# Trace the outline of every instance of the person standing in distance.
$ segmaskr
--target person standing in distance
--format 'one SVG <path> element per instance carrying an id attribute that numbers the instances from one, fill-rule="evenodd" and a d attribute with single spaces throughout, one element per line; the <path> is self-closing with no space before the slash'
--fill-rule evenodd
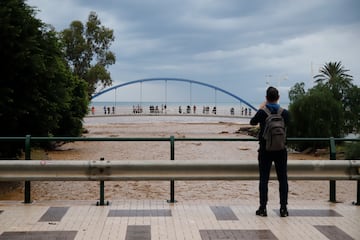
<path id="1" fill-rule="evenodd" d="M 280 208 L 280 217 L 286 217 L 289 215 L 287 210 L 288 198 L 288 188 L 287 165 L 287 152 L 286 148 L 276 151 L 266 151 L 266 141 L 263 136 L 268 115 L 266 108 L 273 114 L 277 112 L 281 107 L 278 103 L 279 97 L 279 93 L 277 89 L 273 87 L 269 87 L 266 92 L 266 101 L 260 105 L 259 109 L 250 122 L 251 125 L 255 125 L 260 124 L 259 140 L 258 159 L 260 180 L 259 183 L 259 194 L 260 206 L 255 215 L 266 217 L 267 213 L 266 207 L 268 199 L 268 185 L 272 163 L 274 162 L 276 170 L 277 178 L 279 182 Z M 286 109 L 282 109 L 281 115 L 286 126 L 289 122 L 289 113 Z"/>

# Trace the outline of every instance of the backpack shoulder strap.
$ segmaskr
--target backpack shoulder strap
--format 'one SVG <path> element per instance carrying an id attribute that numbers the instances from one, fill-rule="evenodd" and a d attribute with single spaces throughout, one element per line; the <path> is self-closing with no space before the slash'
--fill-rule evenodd
<path id="1" fill-rule="evenodd" d="M 280 107 L 277 112 L 280 116 L 284 110 L 282 107 Z"/>
<path id="2" fill-rule="evenodd" d="M 270 110 L 266 107 L 264 108 L 263 109 L 268 116 L 270 116 L 272 114 Z M 281 106 L 277 111 L 277 113 L 275 113 L 281 115 L 284 110 Z"/>
<path id="3" fill-rule="evenodd" d="M 268 116 L 270 116 L 271 115 L 271 111 L 266 107 L 263 108 L 263 109 Z"/>

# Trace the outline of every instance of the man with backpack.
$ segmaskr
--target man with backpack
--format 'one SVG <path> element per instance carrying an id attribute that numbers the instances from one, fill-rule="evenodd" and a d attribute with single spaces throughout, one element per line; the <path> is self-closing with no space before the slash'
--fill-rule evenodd
<path id="1" fill-rule="evenodd" d="M 259 184 L 260 206 L 255 215 L 266 217 L 267 213 L 266 207 L 268 199 L 268 185 L 272 163 L 274 162 L 276 170 L 277 178 L 279 182 L 280 206 L 280 217 L 288 217 L 287 203 L 288 197 L 287 159 L 287 152 L 285 144 L 286 138 L 286 126 L 289 121 L 289 114 L 287 110 L 280 107 L 278 103 L 279 98 L 279 94 L 277 89 L 273 87 L 268 87 L 266 94 L 266 102 L 263 103 L 255 115 L 250 121 L 250 125 L 255 125 L 260 124 L 258 158 L 260 179 Z"/>

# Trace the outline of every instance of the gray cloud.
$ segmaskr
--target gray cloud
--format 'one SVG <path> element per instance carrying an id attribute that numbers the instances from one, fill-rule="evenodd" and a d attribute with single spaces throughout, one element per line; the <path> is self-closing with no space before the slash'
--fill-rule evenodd
<path id="1" fill-rule="evenodd" d="M 259 98 L 263 98 L 266 80 L 275 85 L 281 82 L 282 96 L 287 96 L 286 90 L 297 82 L 304 81 L 309 88 L 312 83 L 311 74 L 327 61 L 341 61 L 354 77 L 355 83 L 360 84 L 360 71 L 356 60 L 360 52 L 358 41 L 360 34 L 360 3 L 355 0 L 339 1 L 335 0 L 289 1 L 278 0 L 274 1 L 247 1 L 229 0 L 225 1 L 207 0 L 188 0 L 182 1 L 160 0 L 84 1 L 64 0 L 60 3 L 44 0 L 29 0 L 29 5 L 38 7 L 40 11 L 38 15 L 44 22 L 54 25 L 57 30 L 62 30 L 74 20 L 85 21 L 90 11 L 96 11 L 103 24 L 115 31 L 116 39 L 112 48 L 117 57 L 117 64 L 110 68 L 115 84 L 148 77 L 179 77 L 192 79 L 209 83 L 230 91 L 250 101 L 255 101 Z M 265 77 L 272 74 L 271 78 Z"/>

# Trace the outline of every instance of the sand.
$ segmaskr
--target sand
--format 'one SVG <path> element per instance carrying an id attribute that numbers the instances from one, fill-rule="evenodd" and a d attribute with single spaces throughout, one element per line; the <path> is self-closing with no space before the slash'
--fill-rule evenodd
<path id="1" fill-rule="evenodd" d="M 186 123 L 167 119 L 159 121 L 152 119 L 141 122 L 131 121 L 113 122 L 107 119 L 105 123 L 99 119 L 90 119 L 85 119 L 85 126 L 88 131 L 84 136 L 89 137 L 168 137 L 172 135 L 178 138 L 189 138 L 193 137 L 206 138 L 239 138 L 247 136 L 236 133 L 242 124 L 233 120 L 223 122 L 219 119 L 212 122 L 194 121 Z M 47 158 L 54 160 L 66 159 L 73 160 L 98 160 L 103 157 L 107 160 L 148 160 L 152 159 L 165 160 L 170 160 L 170 142 L 75 142 L 65 144 L 54 151 L 47 152 Z M 254 200 L 254 206 L 258 201 L 258 181 L 175 181 L 175 197 L 176 201 L 189 200 L 228 200 L 241 201 L 241 199 Z M 258 142 L 203 142 L 199 141 L 191 142 L 175 142 L 175 159 L 223 160 L 231 160 L 252 159 L 256 162 Z M 64 182 L 32 182 L 32 196 L 33 201 L 48 200 L 92 200 L 96 201 L 99 197 L 99 182 Z M 130 181 L 126 182 L 110 181 L 105 183 L 105 200 L 134 199 L 170 199 L 170 183 L 166 181 Z M 289 181 L 289 202 L 297 200 L 319 200 L 324 202 L 329 200 L 329 181 Z M 350 203 L 356 199 L 356 181 L 337 181 L 337 200 Z M 23 188 L 19 187 L 6 194 L 1 195 L 1 200 L 23 200 Z M 275 203 L 279 202 L 277 181 L 269 181 L 269 202 Z M 317 159 L 320 157 L 295 153 L 290 153 L 288 159 Z"/>

